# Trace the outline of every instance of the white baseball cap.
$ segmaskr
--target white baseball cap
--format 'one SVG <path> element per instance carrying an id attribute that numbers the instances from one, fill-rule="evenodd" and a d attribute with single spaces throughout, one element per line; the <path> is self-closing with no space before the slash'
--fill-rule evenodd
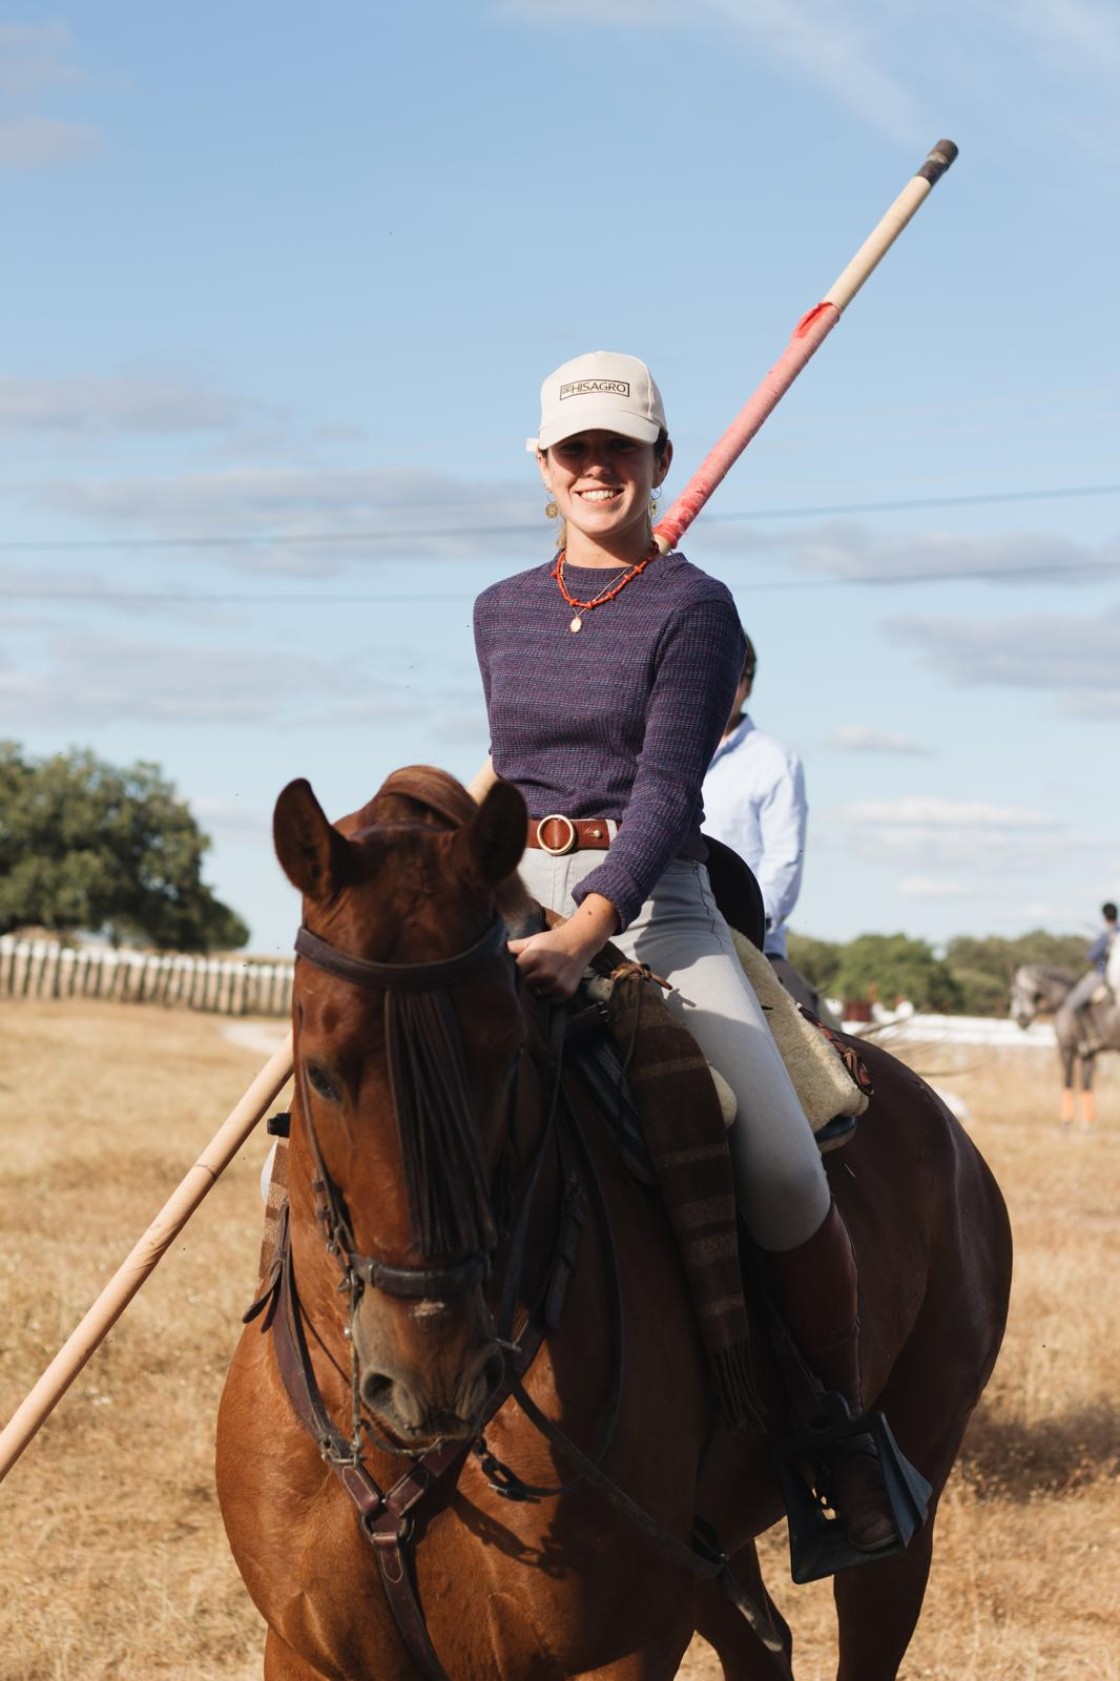
<path id="1" fill-rule="evenodd" d="M 544 450 L 563 439 L 588 430 L 610 431 L 641 442 L 654 442 L 667 429 L 662 397 L 648 367 L 635 357 L 615 352 L 593 351 L 566 362 L 545 380 L 541 389 L 541 421 L 537 437 L 526 442 L 530 450 Z"/>

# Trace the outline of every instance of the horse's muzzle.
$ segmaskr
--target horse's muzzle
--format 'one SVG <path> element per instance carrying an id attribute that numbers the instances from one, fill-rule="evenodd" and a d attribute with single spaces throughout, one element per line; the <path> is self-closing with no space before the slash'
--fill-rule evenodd
<path id="1" fill-rule="evenodd" d="M 425 1447 L 439 1440 L 469 1439 L 477 1429 L 487 1405 L 504 1378 L 504 1358 L 494 1338 L 490 1315 L 480 1289 L 451 1300 L 392 1301 L 376 1292 L 366 1292 L 351 1321 L 361 1398 L 386 1433 L 410 1449 Z"/>
<path id="2" fill-rule="evenodd" d="M 441 1440 L 468 1440 L 476 1433 L 488 1403 L 504 1378 L 504 1359 L 494 1343 L 451 1385 L 433 1386 L 428 1373 L 386 1370 L 387 1362 L 371 1366 L 360 1374 L 361 1398 L 389 1435 L 411 1449 L 430 1446 Z"/>

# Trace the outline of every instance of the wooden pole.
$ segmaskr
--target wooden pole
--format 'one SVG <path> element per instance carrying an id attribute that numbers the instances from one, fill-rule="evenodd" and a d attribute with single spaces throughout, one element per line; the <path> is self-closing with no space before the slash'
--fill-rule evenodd
<path id="1" fill-rule="evenodd" d="M 10 1469 L 108 1333 L 290 1078 L 292 1067 L 291 1033 L 256 1077 L 221 1127 L 32 1389 L 0 1433 L 0 1482 Z"/>
<path id="2" fill-rule="evenodd" d="M 808 311 L 797 324 L 786 349 L 654 529 L 653 538 L 663 553 L 674 547 L 791 384 L 839 320 L 840 316 L 956 157 L 959 149 L 951 140 L 938 141 L 922 165 L 818 304 Z"/>

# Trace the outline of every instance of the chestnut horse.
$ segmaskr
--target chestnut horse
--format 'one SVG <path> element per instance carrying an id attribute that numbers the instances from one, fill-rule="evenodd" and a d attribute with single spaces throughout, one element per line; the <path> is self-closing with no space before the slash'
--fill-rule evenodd
<path id="1" fill-rule="evenodd" d="M 276 852 L 304 901 L 293 1005 L 295 1060 L 285 1266 L 275 1269 L 264 1315 L 245 1327 L 226 1382 L 218 1420 L 217 1485 L 232 1553 L 266 1625 L 265 1681 L 671 1681 L 696 1630 L 714 1646 L 729 1681 L 768 1681 L 791 1672 L 789 1631 L 764 1590 L 753 1539 L 784 1515 L 768 1444 L 760 1428 L 732 1433 L 715 1424 L 706 1368 L 680 1261 L 659 1198 L 632 1176 L 607 1132 L 586 1113 L 576 1153 L 555 1147 L 554 1013 L 522 993 L 505 941 L 527 821 L 520 794 L 499 783 L 479 807 L 445 774 L 419 766 L 395 773 L 365 808 L 332 827 L 303 780 L 283 790 L 275 814 Z M 1010 1281 L 1010 1234 L 1002 1196 L 978 1151 L 929 1086 L 879 1048 L 861 1044 L 876 1092 L 853 1140 L 826 1161 L 859 1257 L 865 1390 L 885 1410 L 901 1449 L 933 1486 L 929 1517 L 905 1553 L 836 1576 L 840 1681 L 891 1681 L 918 1619 L 931 1559 L 936 1503 L 1001 1343 Z M 697 1517 L 717 1533 L 745 1592 L 736 1604 L 688 1544 Z M 779 1390 L 762 1333 L 753 1344 L 761 1395 Z"/>

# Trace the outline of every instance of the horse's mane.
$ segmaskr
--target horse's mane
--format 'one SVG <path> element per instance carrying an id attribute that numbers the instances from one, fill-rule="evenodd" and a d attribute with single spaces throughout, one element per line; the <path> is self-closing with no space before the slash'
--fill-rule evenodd
<path id="1" fill-rule="evenodd" d="M 1036 983 L 1072 986 L 1077 977 L 1072 971 L 1060 966 L 1038 963 L 1021 965 L 1016 972 L 1016 979 L 1027 978 Z"/>

